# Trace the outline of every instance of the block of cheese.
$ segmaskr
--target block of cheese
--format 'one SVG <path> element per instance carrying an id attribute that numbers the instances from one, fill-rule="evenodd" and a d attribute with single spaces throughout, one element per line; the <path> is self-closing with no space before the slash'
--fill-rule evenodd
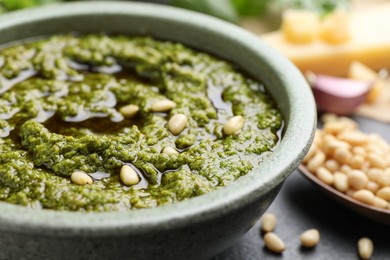
<path id="1" fill-rule="evenodd" d="M 318 39 L 312 42 L 304 44 L 295 44 L 286 40 L 281 31 L 264 34 L 261 37 L 266 43 L 277 49 L 295 63 L 302 72 L 311 71 L 317 73 L 338 76 L 347 76 L 350 64 L 354 61 L 359 61 L 366 65 L 372 69 L 377 70 L 384 68 L 390 69 L 390 3 L 386 3 L 350 14 L 350 21 L 349 25 L 350 35 L 350 39 L 344 43 L 338 44 L 331 44 Z"/>

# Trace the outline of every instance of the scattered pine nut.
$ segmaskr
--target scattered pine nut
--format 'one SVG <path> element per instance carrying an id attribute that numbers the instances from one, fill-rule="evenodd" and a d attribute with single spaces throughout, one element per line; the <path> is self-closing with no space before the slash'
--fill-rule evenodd
<path id="1" fill-rule="evenodd" d="M 227 121 L 223 127 L 223 130 L 226 135 L 234 135 L 238 133 L 244 127 L 244 123 L 245 123 L 244 117 L 240 116 L 234 116 Z"/>
<path id="2" fill-rule="evenodd" d="M 366 237 L 362 237 L 364 238 L 360 238 L 358 242 L 358 252 L 361 259 L 366 260 L 370 259 L 372 255 L 374 250 L 374 246 L 372 240 Z"/>
<path id="3" fill-rule="evenodd" d="M 302 246 L 307 247 L 313 247 L 317 245 L 319 243 L 320 239 L 320 234 L 318 230 L 316 229 L 309 229 L 301 234 L 300 239 Z"/>
<path id="4" fill-rule="evenodd" d="M 281 253 L 285 250 L 285 246 L 283 241 L 275 234 L 271 232 L 269 232 L 264 235 L 264 242 L 266 247 L 271 251 L 277 253 Z"/>
<path id="5" fill-rule="evenodd" d="M 265 213 L 261 219 L 261 229 L 265 232 L 272 232 L 276 226 L 277 221 L 275 215 L 273 214 L 267 213 L 266 215 Z"/>
<path id="6" fill-rule="evenodd" d="M 136 172 L 131 166 L 127 165 L 123 165 L 120 171 L 120 178 L 124 185 L 125 184 L 127 186 L 131 186 L 139 183 L 140 179 L 140 178 Z"/>
<path id="7" fill-rule="evenodd" d="M 76 171 L 71 174 L 71 181 L 76 184 L 79 185 L 81 185 L 92 184 L 93 182 L 92 178 L 89 175 L 82 171 Z"/>

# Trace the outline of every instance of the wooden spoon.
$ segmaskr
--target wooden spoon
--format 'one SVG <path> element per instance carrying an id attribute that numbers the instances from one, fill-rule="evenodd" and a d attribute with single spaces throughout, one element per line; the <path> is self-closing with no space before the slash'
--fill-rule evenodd
<path id="1" fill-rule="evenodd" d="M 386 209 L 383 209 L 365 204 L 347 195 L 324 183 L 317 178 L 313 173 L 309 172 L 305 166 L 301 165 L 297 168 L 307 179 L 323 192 L 343 205 L 360 214 L 377 222 L 390 226 L 390 210 Z"/>

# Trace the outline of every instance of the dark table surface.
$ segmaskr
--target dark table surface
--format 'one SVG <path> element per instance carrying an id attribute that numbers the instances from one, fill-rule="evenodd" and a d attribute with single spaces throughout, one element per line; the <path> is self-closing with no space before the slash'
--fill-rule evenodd
<path id="1" fill-rule="evenodd" d="M 277 218 L 277 225 L 274 231 L 285 243 L 287 249 L 280 255 L 274 254 L 264 248 L 264 243 L 261 236 L 259 223 L 232 247 L 212 260 L 245 260 L 268 259 L 311 259 L 338 260 L 359 259 L 356 248 L 357 241 L 360 237 L 367 236 L 373 240 L 375 249 L 372 259 L 390 259 L 390 227 L 376 223 L 344 207 L 321 192 L 300 173 L 296 170 L 286 181 L 281 191 L 267 212 L 275 214 Z M 390 141 L 390 125 L 380 123 L 360 117 L 355 117 L 363 131 L 368 133 L 376 132 Z M 309 250 L 300 247 L 299 237 L 302 232 L 311 228 L 317 228 L 320 232 L 321 240 L 316 248 Z"/>

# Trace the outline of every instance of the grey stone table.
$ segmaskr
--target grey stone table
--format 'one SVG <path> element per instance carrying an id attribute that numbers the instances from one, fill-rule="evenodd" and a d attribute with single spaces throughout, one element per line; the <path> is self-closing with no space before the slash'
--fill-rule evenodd
<path id="1" fill-rule="evenodd" d="M 357 240 L 363 236 L 368 236 L 373 240 L 375 247 L 373 259 L 390 259 L 390 227 L 376 223 L 351 211 L 325 195 L 299 173 L 295 171 L 286 181 L 278 196 L 267 211 L 276 215 L 278 222 L 275 231 L 284 241 L 287 249 L 280 255 L 274 254 L 265 249 L 261 236 L 259 223 L 253 228 L 240 240 L 233 246 L 212 260 L 246 260 L 269 259 L 299 259 L 338 260 L 359 259 L 357 254 L 356 247 Z M 310 251 L 300 247 L 299 237 L 302 231 L 316 227 L 321 233 L 321 240 L 318 246 Z M 390 125 L 383 124 L 367 119 L 355 117 L 364 132 L 376 132 L 390 141 Z"/>

